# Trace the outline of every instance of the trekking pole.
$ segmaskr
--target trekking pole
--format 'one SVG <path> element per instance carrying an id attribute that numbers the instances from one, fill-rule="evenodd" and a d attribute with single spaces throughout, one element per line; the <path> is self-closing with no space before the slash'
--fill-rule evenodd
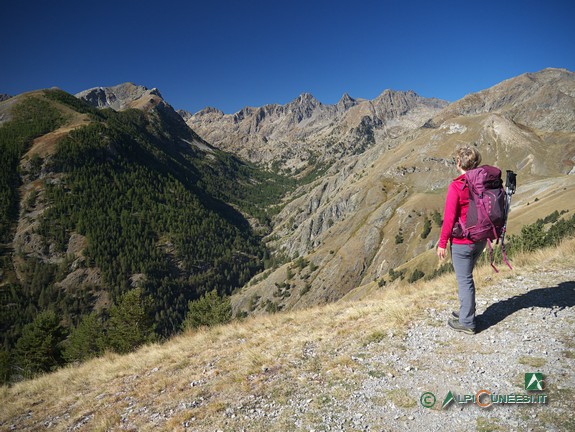
<path id="1" fill-rule="evenodd" d="M 510 210 L 511 202 L 511 196 L 515 193 L 516 189 L 516 173 L 510 170 L 507 170 L 506 183 L 506 203 L 505 208 L 504 223 L 501 235 L 501 245 L 503 257 L 505 262 L 511 270 L 512 268 L 507 259 L 506 252 L 504 244 L 504 239 L 506 231 L 507 222 L 508 216 Z"/>
<path id="2" fill-rule="evenodd" d="M 502 241 L 505 234 L 508 216 L 510 210 L 511 200 L 512 195 L 516 192 L 516 173 L 510 170 L 507 170 L 506 183 L 506 204 L 505 209 L 504 224 L 502 234 Z"/>

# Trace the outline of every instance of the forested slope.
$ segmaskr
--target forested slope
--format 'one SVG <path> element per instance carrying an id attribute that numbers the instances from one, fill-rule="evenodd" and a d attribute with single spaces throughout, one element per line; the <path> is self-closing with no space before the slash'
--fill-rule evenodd
<path id="1" fill-rule="evenodd" d="M 62 338 L 89 317 L 102 341 L 94 350 L 99 352 L 110 346 L 108 322 L 111 312 L 128 291 L 138 289 L 139 294 L 131 300 L 149 317 L 147 336 L 162 337 L 179 331 L 190 302 L 213 290 L 221 296 L 229 295 L 259 271 L 268 255 L 261 239 L 269 225 L 268 207 L 290 187 L 290 183 L 268 172 L 262 171 L 210 146 L 199 138 L 167 104 L 148 111 L 131 109 L 120 112 L 96 109 L 60 90 L 48 90 L 22 96 L 11 111 L 11 120 L 0 127 L 1 163 L 1 200 L 2 270 L 0 283 L 2 316 L 0 323 L 6 357 L 11 365 L 21 368 L 22 360 L 33 347 L 18 345 L 19 338 L 28 331 L 42 311 L 52 311 L 59 319 Z M 89 119 L 53 143 L 49 149 L 42 139 L 70 123 L 79 114 Z M 67 349 L 55 342 L 59 351 Z M 24 374 L 35 372 L 32 366 Z M 58 366 L 56 361 L 46 368 Z"/>

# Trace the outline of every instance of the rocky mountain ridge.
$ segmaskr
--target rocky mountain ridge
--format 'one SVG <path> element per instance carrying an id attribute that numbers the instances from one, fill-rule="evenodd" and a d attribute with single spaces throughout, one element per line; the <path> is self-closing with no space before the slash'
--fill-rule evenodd
<path id="1" fill-rule="evenodd" d="M 144 86 L 137 85 L 129 82 L 110 87 L 97 87 L 85 90 L 76 94 L 76 97 L 98 108 L 111 108 L 117 111 L 124 110 L 130 108 L 138 108 L 146 110 L 156 105 L 161 104 L 167 105 L 158 89 L 156 88 L 149 89 Z"/>
<path id="2" fill-rule="evenodd" d="M 575 74 L 565 69 L 550 68 L 536 73 L 528 73 L 504 81 L 488 89 L 468 95 L 452 104 L 431 120 L 428 126 L 439 125 L 450 117 L 495 112 L 504 113 L 507 118 L 516 123 L 527 125 L 543 132 L 575 132 Z"/>
<path id="3" fill-rule="evenodd" d="M 470 143 L 478 147 L 485 162 L 518 172 L 520 184 L 511 215 L 510 230 L 521 228 L 519 222 L 530 223 L 561 206 L 560 210 L 574 211 L 575 173 L 575 139 L 573 129 L 575 82 L 573 73 L 562 69 L 547 69 L 513 78 L 451 104 L 439 100 L 422 98 L 413 92 L 385 91 L 374 100 L 354 99 L 345 93 L 335 105 L 324 105 L 307 92 L 287 104 L 245 108 L 233 114 L 226 114 L 214 108 L 207 108 L 195 114 L 174 111 L 157 90 L 126 83 L 115 87 L 91 89 L 76 95 L 95 106 L 120 110 L 136 108 L 168 115 L 175 126 L 194 137 L 186 142 L 208 153 L 219 147 L 266 166 L 281 169 L 297 178 L 320 166 L 324 168 L 314 180 L 305 184 L 284 199 L 281 211 L 272 219 L 273 229 L 265 241 L 277 254 L 288 257 L 288 264 L 261 273 L 234 296 L 234 311 L 255 313 L 284 308 L 302 308 L 339 299 L 355 288 L 376 280 L 384 283 L 390 271 L 404 268 L 407 275 L 417 270 L 430 274 L 438 267 L 432 251 L 440 228 L 435 222 L 424 234 L 424 227 L 442 211 L 445 187 L 456 174 L 451 156 L 457 144 Z M 534 193 L 539 200 L 533 203 Z"/>
<path id="4" fill-rule="evenodd" d="M 157 88 L 148 89 L 147 87 L 128 82 L 111 87 L 98 87 L 82 91 L 75 95 L 77 98 L 84 101 L 90 105 L 100 109 L 110 108 L 116 111 L 123 111 L 127 109 L 139 109 L 148 113 L 154 111 L 160 113 L 170 123 L 176 126 L 183 135 L 187 135 L 191 132 L 192 139 L 185 142 L 195 146 L 201 150 L 211 152 L 213 151 L 213 147 L 186 126 L 182 118 L 169 103 L 164 100 L 160 92 Z"/>
<path id="5" fill-rule="evenodd" d="M 207 108 L 194 114 L 183 111 L 179 111 L 189 126 L 205 139 L 216 146 L 239 155 L 251 161 L 275 166 L 292 171 L 306 167 L 310 163 L 330 163 L 337 158 L 363 152 L 375 143 L 374 134 L 397 135 L 407 129 L 422 125 L 431 116 L 447 105 L 445 101 L 424 98 L 411 91 L 399 91 L 387 90 L 373 100 L 353 99 L 346 92 L 337 104 L 331 105 L 322 104 L 309 93 L 304 93 L 292 101 L 284 105 L 273 104 L 260 107 L 246 107 L 233 114 L 226 114 L 214 108 Z"/>
<path id="6" fill-rule="evenodd" d="M 301 307 L 336 300 L 355 287 L 377 280 L 385 281 L 390 271 L 403 269 L 407 277 L 416 270 L 430 275 L 438 266 L 433 249 L 441 228 L 434 222 L 425 233 L 424 227 L 443 209 L 445 189 L 452 178 L 458 176 L 451 156 L 457 145 L 465 143 L 478 146 L 484 162 L 517 172 L 519 188 L 514 200 L 509 225 L 511 231 L 521 229 L 521 224 L 513 222 L 531 223 L 555 210 L 575 211 L 575 176 L 569 175 L 575 172 L 575 135 L 572 130 L 575 107 L 575 74 L 566 70 L 549 69 L 533 74 L 525 74 L 450 104 L 421 126 L 407 129 L 399 136 L 374 134 L 375 144 L 362 153 L 339 159 L 321 178 L 297 191 L 276 218 L 273 232 L 269 238 L 270 244 L 292 257 L 301 257 L 313 264 L 314 271 L 295 271 L 297 260 L 257 278 L 234 299 L 237 310 L 258 310 Z"/>

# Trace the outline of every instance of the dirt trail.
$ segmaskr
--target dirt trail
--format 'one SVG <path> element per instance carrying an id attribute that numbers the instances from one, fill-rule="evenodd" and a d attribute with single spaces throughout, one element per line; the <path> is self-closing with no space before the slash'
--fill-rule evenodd
<path id="1" fill-rule="evenodd" d="M 23 158 L 23 160 L 28 160 L 33 154 L 37 154 L 43 158 L 51 154 L 55 151 L 58 140 L 73 130 L 90 123 L 88 115 L 84 114 L 73 113 L 72 118 L 63 126 L 49 133 L 35 139 L 32 145 Z"/>

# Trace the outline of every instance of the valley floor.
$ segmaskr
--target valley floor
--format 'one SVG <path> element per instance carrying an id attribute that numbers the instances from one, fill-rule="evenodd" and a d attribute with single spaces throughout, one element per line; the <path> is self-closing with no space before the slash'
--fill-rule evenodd
<path id="1" fill-rule="evenodd" d="M 399 431 L 407 430 L 548 431 L 575 430 L 575 312 L 575 240 L 570 240 L 557 249 L 515 260 L 515 270 L 496 274 L 486 267 L 476 271 L 479 332 L 472 336 L 452 331 L 445 324 L 457 301 L 452 274 L 433 281 L 394 288 L 386 288 L 364 300 L 344 302 L 310 310 L 260 317 L 180 336 L 162 345 L 153 345 L 127 356 L 111 355 L 0 390 L 0 430 L 153 430 L 228 431 Z M 542 372 L 544 380 L 543 391 L 526 391 L 524 374 Z M 507 396 L 507 402 L 484 408 L 472 402 L 462 403 L 467 395 L 474 398 L 483 389 L 480 404 L 487 404 L 491 395 Z M 532 395 L 537 403 L 509 403 L 525 399 L 521 395 Z M 456 399 L 441 409 L 449 391 Z M 431 408 L 422 406 L 435 401 Z"/>

